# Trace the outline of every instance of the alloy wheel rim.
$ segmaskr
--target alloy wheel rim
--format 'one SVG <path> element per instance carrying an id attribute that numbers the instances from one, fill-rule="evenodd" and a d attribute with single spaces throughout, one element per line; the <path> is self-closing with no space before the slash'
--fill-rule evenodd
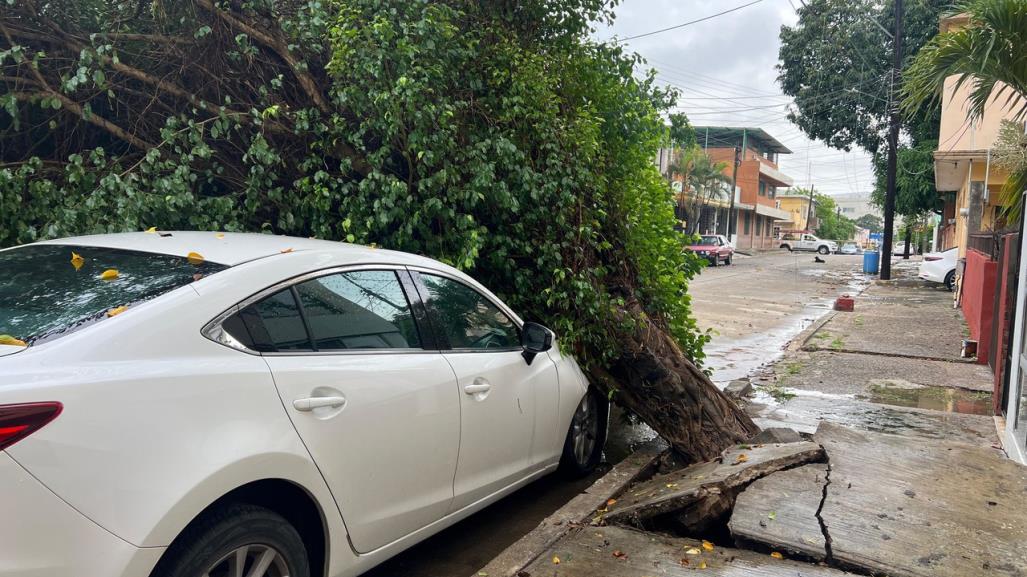
<path id="1" fill-rule="evenodd" d="M 575 414 L 572 427 L 572 445 L 576 462 L 580 465 L 586 465 L 592 455 L 597 441 L 598 431 L 597 404 L 593 395 L 586 395 Z"/>
<path id="2" fill-rule="evenodd" d="M 289 577 L 288 565 L 283 555 L 276 549 L 268 545 L 258 544 L 248 544 L 237 548 L 231 551 L 212 564 L 208 570 L 203 573 L 201 577 Z"/>

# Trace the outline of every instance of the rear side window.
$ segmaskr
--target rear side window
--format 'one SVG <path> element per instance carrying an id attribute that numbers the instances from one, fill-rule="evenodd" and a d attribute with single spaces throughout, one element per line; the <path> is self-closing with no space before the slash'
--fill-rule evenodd
<path id="1" fill-rule="evenodd" d="M 30 345 L 57 338 L 87 325 L 104 320 L 122 309 L 154 298 L 228 267 L 208 262 L 190 262 L 186 257 L 86 246 L 46 245 L 29 245 L 0 252 L 0 335 L 10 335 Z"/>
<path id="2" fill-rule="evenodd" d="M 259 352 L 316 351 L 330 351 L 364 349 L 421 349 L 421 340 L 405 294 L 395 272 L 389 271 L 359 271 L 329 275 L 313 279 L 282 290 L 246 307 L 222 323 L 223 330 L 245 347 Z"/>

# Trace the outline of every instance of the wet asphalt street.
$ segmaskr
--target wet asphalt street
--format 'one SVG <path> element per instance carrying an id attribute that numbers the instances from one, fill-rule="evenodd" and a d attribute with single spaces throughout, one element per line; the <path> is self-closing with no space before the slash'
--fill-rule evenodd
<path id="1" fill-rule="evenodd" d="M 752 257 L 738 256 L 732 265 L 705 269 L 690 287 L 693 310 L 701 327 L 715 330 L 713 340 L 707 347 L 706 365 L 714 369 L 714 380 L 720 384 L 745 376 L 777 358 L 789 340 L 829 310 L 835 297 L 843 293 L 859 290 L 867 279 L 858 273 L 862 256 L 826 256 L 826 263 L 814 263 L 813 253 L 789 253 L 781 251 Z M 590 477 L 575 481 L 568 481 L 556 475 L 542 479 L 403 553 L 368 573 L 364 577 L 472 577 L 483 565 L 596 480 L 605 469 Z M 646 425 L 632 425 L 615 413 L 611 415 L 611 431 L 606 453 L 609 461 L 621 460 L 633 447 L 656 436 Z"/>

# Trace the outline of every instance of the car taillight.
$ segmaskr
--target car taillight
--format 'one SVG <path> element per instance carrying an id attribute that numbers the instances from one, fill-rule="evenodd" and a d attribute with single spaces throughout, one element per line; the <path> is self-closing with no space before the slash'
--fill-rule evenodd
<path id="1" fill-rule="evenodd" d="M 923 260 L 926 261 L 936 261 L 941 260 L 941 257 L 935 256 L 925 256 Z"/>
<path id="2" fill-rule="evenodd" d="M 0 405 L 0 450 L 3 450 L 41 428 L 59 415 L 64 407 L 58 402 L 39 402 L 22 404 Z"/>

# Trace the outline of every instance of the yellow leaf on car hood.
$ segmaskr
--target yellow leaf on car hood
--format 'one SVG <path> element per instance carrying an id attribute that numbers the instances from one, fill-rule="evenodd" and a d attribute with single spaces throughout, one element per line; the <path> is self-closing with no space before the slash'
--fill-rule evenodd
<path id="1" fill-rule="evenodd" d="M 9 335 L 4 334 L 0 336 L 0 345 L 19 346 L 24 347 L 28 345 L 25 342 L 21 340 Z"/>
<path id="2" fill-rule="evenodd" d="M 72 253 L 71 263 L 76 270 L 79 270 L 84 264 L 84 258 L 77 253 L 73 252 Z"/>
<path id="3" fill-rule="evenodd" d="M 119 274 L 118 269 L 107 269 L 101 273 L 99 278 L 102 280 L 113 280 L 118 278 Z"/>
<path id="4" fill-rule="evenodd" d="M 204 257 L 200 254 L 196 252 L 189 252 L 186 257 L 188 262 L 193 265 L 196 266 L 202 265 L 205 260 Z"/>

